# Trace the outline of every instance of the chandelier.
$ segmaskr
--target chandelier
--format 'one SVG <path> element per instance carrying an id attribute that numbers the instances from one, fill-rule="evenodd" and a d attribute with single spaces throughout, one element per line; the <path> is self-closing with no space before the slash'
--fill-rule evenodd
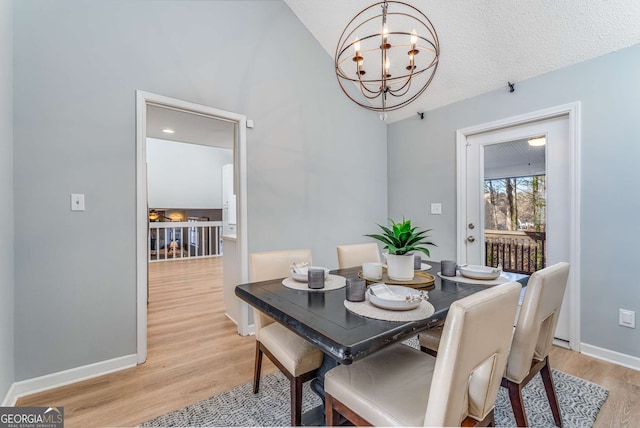
<path id="1" fill-rule="evenodd" d="M 428 17 L 411 5 L 397 1 L 384 1 L 371 5 L 360 12 L 348 23 L 340 38 L 335 53 L 335 69 L 339 84 L 345 94 L 358 105 L 370 110 L 381 112 L 381 118 L 386 119 L 386 112 L 398 109 L 412 102 L 426 90 L 433 78 L 437 68 L 440 51 L 438 38 L 435 29 Z"/>

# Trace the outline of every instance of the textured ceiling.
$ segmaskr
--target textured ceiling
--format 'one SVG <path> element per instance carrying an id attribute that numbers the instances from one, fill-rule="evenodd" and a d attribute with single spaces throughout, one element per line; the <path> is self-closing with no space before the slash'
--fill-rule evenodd
<path id="1" fill-rule="evenodd" d="M 437 31 L 441 49 L 440 63 L 434 79 L 429 88 L 413 103 L 389 114 L 389 123 L 414 115 L 419 111 L 426 111 L 499 88 L 507 89 L 507 81 L 517 82 L 640 43 L 640 0 L 405 0 L 427 15 Z M 333 59 L 341 31 L 359 11 L 375 3 L 371 0 L 283 0 L 309 30 Z"/>

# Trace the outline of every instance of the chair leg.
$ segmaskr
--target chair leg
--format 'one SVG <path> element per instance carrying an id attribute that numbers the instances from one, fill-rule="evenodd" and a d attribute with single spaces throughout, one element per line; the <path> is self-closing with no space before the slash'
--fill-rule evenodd
<path id="1" fill-rule="evenodd" d="M 516 422 L 516 426 L 521 427 L 527 427 L 528 425 L 526 414 L 522 397 L 521 389 L 519 384 L 510 381 L 510 380 L 503 378 L 502 386 L 506 387 L 508 390 L 509 396 Z"/>
<path id="2" fill-rule="evenodd" d="M 291 426 L 301 426 L 302 406 L 302 401 L 303 381 L 302 377 L 296 377 L 291 380 Z"/>
<path id="3" fill-rule="evenodd" d="M 546 394 L 551 408 L 554 420 L 556 426 L 561 427 L 562 423 L 559 406 L 551 372 L 548 359 L 548 355 L 545 359 L 545 365 L 541 368 L 540 372 L 545 389 Z"/>
<path id="4" fill-rule="evenodd" d="M 326 426 L 338 426 L 340 421 L 340 413 L 336 412 L 333 404 L 333 397 L 329 395 L 325 395 L 325 412 Z"/>
<path id="5" fill-rule="evenodd" d="M 495 427 L 495 413 L 494 409 L 492 409 L 485 419 L 482 422 L 483 426 L 490 427 Z"/>
<path id="6" fill-rule="evenodd" d="M 258 392 L 259 388 L 262 360 L 263 353 L 261 349 L 261 345 L 259 341 L 256 341 L 256 349 L 254 367 L 253 390 L 254 395 Z"/>
<path id="7" fill-rule="evenodd" d="M 369 427 L 373 426 L 371 423 L 356 413 L 341 402 L 329 394 L 325 394 L 325 420 L 327 426 L 342 426 L 344 425 L 360 427 Z"/>
<path id="8" fill-rule="evenodd" d="M 495 427 L 495 422 L 494 409 L 492 409 L 485 417 L 484 419 L 479 421 L 469 416 L 462 421 L 460 425 L 462 427 Z"/>

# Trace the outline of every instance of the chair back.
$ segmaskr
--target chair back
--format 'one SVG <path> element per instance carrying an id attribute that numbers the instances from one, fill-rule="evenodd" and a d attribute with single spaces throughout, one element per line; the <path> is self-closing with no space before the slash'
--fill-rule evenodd
<path id="1" fill-rule="evenodd" d="M 366 262 L 381 262 L 380 252 L 377 243 L 366 243 L 362 244 L 343 245 L 337 246 L 337 252 L 339 268 L 342 269 L 360 266 Z"/>
<path id="2" fill-rule="evenodd" d="M 515 282 L 508 282 L 476 293 L 453 303 L 450 308 L 445 323 L 433 374 L 425 417 L 424 426 L 459 426 L 464 419 L 469 416 L 479 421 L 483 420 L 493 409 L 507 361 L 514 320 L 522 284 Z"/>
<path id="3" fill-rule="evenodd" d="M 294 262 L 298 263 L 305 262 L 311 265 L 312 261 L 310 249 L 300 249 L 296 250 L 285 250 L 255 253 L 250 254 L 249 259 L 249 276 L 251 282 L 267 281 L 273 279 L 284 278 L 290 275 L 290 267 Z M 256 339 L 259 340 L 259 330 L 263 327 L 274 322 L 274 320 L 255 308 L 253 309 Z"/>
<path id="4" fill-rule="evenodd" d="M 568 278 L 570 265 L 564 261 L 533 273 L 529 279 L 514 334 L 510 353 L 505 374 L 507 379 L 520 384 L 529 373 L 533 360 L 541 361 L 548 355 L 551 349 Z"/>

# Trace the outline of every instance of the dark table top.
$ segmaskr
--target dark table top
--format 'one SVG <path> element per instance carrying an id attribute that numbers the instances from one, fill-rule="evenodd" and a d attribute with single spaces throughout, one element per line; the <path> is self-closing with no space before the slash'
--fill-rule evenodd
<path id="1" fill-rule="evenodd" d="M 344 306 L 346 288 L 329 291 L 304 291 L 291 289 L 282 285 L 282 279 L 237 285 L 235 292 L 238 297 L 280 322 L 296 333 L 307 339 L 342 364 L 349 364 L 386 346 L 416 335 L 445 319 L 450 306 L 454 301 L 487 288 L 487 286 L 455 282 L 441 279 L 436 273 L 440 271 L 440 263 L 428 261 L 432 268 L 428 271 L 436 277 L 435 285 L 426 288 L 429 295 L 428 300 L 435 308 L 435 313 L 430 317 L 421 321 L 396 322 L 377 320 L 363 317 L 349 312 Z M 332 271 L 331 273 L 347 277 L 356 277 L 360 268 L 351 268 Z M 518 281 L 526 285 L 528 275 L 514 274 L 506 274 L 510 280 Z"/>

